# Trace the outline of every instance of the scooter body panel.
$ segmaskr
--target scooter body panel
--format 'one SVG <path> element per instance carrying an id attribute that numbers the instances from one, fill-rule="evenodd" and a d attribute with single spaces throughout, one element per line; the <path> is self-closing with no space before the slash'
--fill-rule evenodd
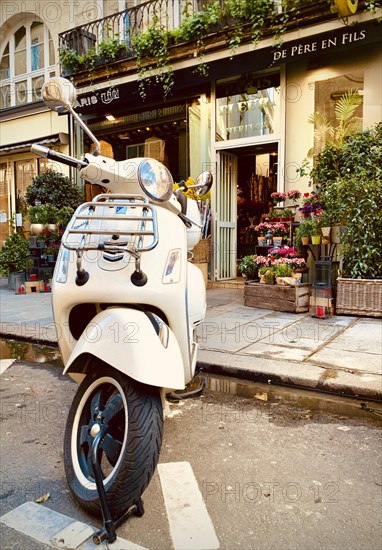
<path id="1" fill-rule="evenodd" d="M 182 358 L 177 365 L 183 377 L 183 386 L 190 381 L 194 374 L 194 364 L 192 350 L 192 329 L 203 320 L 205 313 L 205 284 L 200 270 L 187 261 L 187 231 L 182 221 L 170 211 L 156 206 L 156 210 L 159 238 L 157 246 L 151 251 L 141 253 L 141 267 L 147 278 L 147 283 L 143 286 L 135 286 L 130 279 L 135 267 L 134 259 L 127 253 L 122 254 L 122 259 L 114 262 L 106 261 L 104 252 L 97 250 L 86 251 L 83 256 L 82 267 L 89 273 L 89 280 L 82 286 L 76 285 L 76 252 L 61 249 L 54 274 L 52 288 L 52 300 L 59 344 L 65 366 L 76 347 L 79 337 L 91 322 L 92 318 L 86 319 L 79 305 L 94 305 L 94 316 L 107 307 L 118 306 L 125 308 L 136 306 L 161 312 L 178 343 Z M 79 318 L 74 320 L 79 327 L 76 334 L 73 330 L 73 316 Z M 175 253 L 176 259 L 175 265 L 170 271 L 171 259 Z M 65 277 L 59 278 L 64 271 Z"/>
<path id="2" fill-rule="evenodd" d="M 162 342 L 148 316 L 143 311 L 112 306 L 94 317 L 79 339 L 65 366 L 64 373 L 80 372 L 83 367 L 83 360 L 90 355 L 99 359 L 125 374 L 138 381 L 148 385 L 178 389 L 183 389 L 185 385 L 182 363 L 182 355 L 176 338 L 171 330 L 166 331 L 164 343 Z"/>

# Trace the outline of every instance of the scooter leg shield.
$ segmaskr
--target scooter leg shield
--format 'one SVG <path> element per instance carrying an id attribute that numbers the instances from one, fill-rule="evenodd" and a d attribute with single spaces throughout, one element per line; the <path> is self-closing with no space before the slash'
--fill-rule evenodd
<path id="1" fill-rule="evenodd" d="M 64 370 L 64 374 L 69 373 L 82 372 L 83 361 L 85 356 L 94 356 L 130 377 L 142 383 L 154 386 L 181 389 L 185 387 L 184 365 L 181 352 L 175 336 L 169 327 L 165 326 L 159 331 L 147 315 L 143 311 L 117 307 L 108 309 L 98 314 L 88 325 L 83 332 L 69 358 Z"/>

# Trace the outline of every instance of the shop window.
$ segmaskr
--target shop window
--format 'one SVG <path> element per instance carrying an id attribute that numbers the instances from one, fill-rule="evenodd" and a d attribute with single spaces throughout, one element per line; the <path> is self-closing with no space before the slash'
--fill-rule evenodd
<path id="1" fill-rule="evenodd" d="M 10 63 L 9 48 L 9 44 L 7 44 L 0 62 L 0 80 L 4 80 L 10 78 Z"/>
<path id="2" fill-rule="evenodd" d="M 0 108 L 5 108 L 20 105 L 41 99 L 40 94 L 42 86 L 45 80 L 55 73 L 54 62 L 55 64 L 53 42 L 47 27 L 41 22 L 26 19 L 22 26 L 18 27 L 10 38 L 0 56 Z"/>
<path id="3" fill-rule="evenodd" d="M 38 174 L 40 174 L 51 168 L 49 159 L 43 158 L 38 158 Z"/>
<path id="4" fill-rule="evenodd" d="M 6 182 L 7 168 L 7 164 L 5 163 L 0 163 L 0 194 L 2 197 L 6 195 Z"/>
<path id="5" fill-rule="evenodd" d="M 143 157 L 145 156 L 144 151 L 145 153 L 145 144 L 143 143 L 139 143 L 141 144 L 130 145 L 126 147 L 126 157 L 127 159 L 134 158 Z"/>
<path id="6" fill-rule="evenodd" d="M 21 198 L 25 196 L 26 190 L 29 185 L 31 185 L 32 181 L 36 174 L 36 168 L 35 164 L 34 159 L 30 158 L 31 159 L 26 159 L 15 162 L 15 177 L 16 197 Z"/>
<path id="7" fill-rule="evenodd" d="M 279 130 L 280 106 L 279 73 L 265 78 L 246 75 L 237 79 L 231 79 L 226 82 L 222 81 L 217 83 L 216 117 L 216 141 L 222 141 L 231 140 L 249 137 L 258 137 L 276 134 Z"/>
<path id="8" fill-rule="evenodd" d="M 27 72 L 26 59 L 26 30 L 24 26 L 17 30 L 14 36 L 15 46 L 15 74 L 16 76 Z"/>
<path id="9" fill-rule="evenodd" d="M 7 180 L 7 163 L 0 163 L 0 243 L 3 243 L 7 237 L 9 233 L 9 227 L 8 220 L 9 216 L 8 203 Z"/>
<path id="10" fill-rule="evenodd" d="M 364 78 L 363 71 L 351 74 L 343 75 L 325 80 L 315 82 L 315 113 L 319 113 L 320 119 L 324 124 L 328 122 L 330 127 L 334 129 L 338 127 L 339 122 L 336 116 L 335 107 L 337 102 L 349 91 L 357 92 L 361 98 L 361 103 L 356 109 L 349 120 L 355 131 L 362 131 L 363 107 L 363 100 Z M 315 147 L 321 139 L 319 124 L 316 124 L 315 143 Z"/>

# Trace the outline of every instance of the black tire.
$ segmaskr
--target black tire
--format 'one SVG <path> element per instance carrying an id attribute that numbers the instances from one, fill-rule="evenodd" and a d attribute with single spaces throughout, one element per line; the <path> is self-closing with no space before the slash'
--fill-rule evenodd
<path id="1" fill-rule="evenodd" d="M 108 423 L 107 430 L 99 445 L 99 458 L 108 502 L 111 514 L 116 518 L 136 503 L 148 485 L 155 470 L 159 457 L 162 442 L 163 424 L 162 404 L 159 393 L 159 389 L 136 382 L 113 368 L 101 363 L 80 385 L 72 403 L 67 422 L 64 441 L 64 460 L 66 475 L 71 492 L 82 507 L 89 512 L 99 516 L 101 512 L 90 456 L 91 442 L 93 438 L 90 433 L 91 425 Z"/>

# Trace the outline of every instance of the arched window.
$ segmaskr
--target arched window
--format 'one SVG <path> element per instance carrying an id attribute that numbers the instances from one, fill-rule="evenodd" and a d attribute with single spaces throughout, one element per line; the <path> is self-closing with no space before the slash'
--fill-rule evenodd
<path id="1" fill-rule="evenodd" d="M 55 75 L 55 59 L 53 42 L 48 29 L 45 24 L 31 18 L 18 27 L 10 37 L 1 55 L 0 68 L 0 105 L 2 109 L 40 100 L 41 89 L 46 79 Z"/>

